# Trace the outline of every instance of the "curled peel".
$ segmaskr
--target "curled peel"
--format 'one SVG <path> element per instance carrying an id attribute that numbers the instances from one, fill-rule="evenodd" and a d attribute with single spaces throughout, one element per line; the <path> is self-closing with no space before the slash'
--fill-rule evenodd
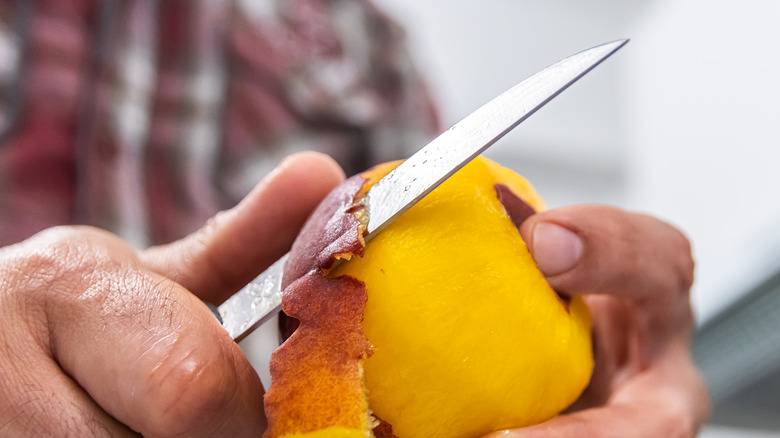
<path id="1" fill-rule="evenodd" d="M 265 396 L 265 409 L 270 425 L 264 437 L 279 437 L 310 433 L 329 430 L 337 436 L 370 436 L 374 421 L 370 415 L 363 377 L 362 361 L 371 354 L 371 346 L 363 334 L 361 326 L 367 296 L 364 283 L 350 277 L 327 278 L 323 272 L 331 267 L 337 259 L 364 254 L 364 244 L 362 236 L 364 225 L 354 213 L 356 193 L 363 192 L 366 178 L 357 174 L 346 181 L 325 199 L 307 222 L 292 249 L 284 277 L 282 307 L 285 314 L 295 319 L 296 323 L 284 318 L 282 329 L 290 337 L 272 355 L 270 369 L 273 383 Z"/>

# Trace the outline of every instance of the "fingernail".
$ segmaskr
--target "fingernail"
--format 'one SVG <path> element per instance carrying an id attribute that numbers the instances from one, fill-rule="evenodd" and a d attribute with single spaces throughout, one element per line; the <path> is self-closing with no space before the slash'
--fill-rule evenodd
<path id="1" fill-rule="evenodd" d="M 573 268 L 581 257 L 583 252 L 583 245 L 582 241 L 578 235 L 570 230 L 556 224 L 543 222 L 536 225 L 533 232 L 533 255 L 541 272 L 547 276 L 553 276 L 567 271 Z"/>

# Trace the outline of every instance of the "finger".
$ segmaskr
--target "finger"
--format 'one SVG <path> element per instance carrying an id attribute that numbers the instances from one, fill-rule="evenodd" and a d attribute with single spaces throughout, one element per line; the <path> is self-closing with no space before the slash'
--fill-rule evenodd
<path id="1" fill-rule="evenodd" d="M 6 360 L 1 360 L 4 372 L 3 381 L 0 385 L 0 392 L 3 396 L 3 409 L 0 415 L 0 436 L 8 437 L 37 436 L 83 436 L 106 437 L 138 437 L 139 435 L 109 415 L 92 400 L 75 382 L 64 375 L 57 365 L 40 350 L 23 355 L 29 360 L 22 369 Z"/>
<path id="2" fill-rule="evenodd" d="M 141 256 L 145 263 L 157 271 L 172 278 L 206 301 L 218 304 L 250 280 L 286 252 L 308 216 L 327 193 L 344 179 L 344 173 L 333 160 L 321 153 L 305 152 L 288 157 L 270 174 L 240 203 L 233 209 L 220 213 L 199 231 L 177 242 L 145 251 Z"/>
<path id="3" fill-rule="evenodd" d="M 65 375 L 49 354 L 47 330 L 42 329 L 43 317 L 24 302 L 24 297 L 10 292 L 11 285 L 20 284 L 31 279 L 25 279 L 19 271 L 2 269 L 3 262 L 0 258 L 0 275 L 4 293 L 0 293 L 0 308 L 5 329 L 0 332 L 0 436 L 95 436 L 132 437 L 138 435 L 109 415 L 92 400 L 72 379 Z M 35 326 L 38 330 L 29 330 Z"/>
<path id="4" fill-rule="evenodd" d="M 532 216 L 521 225 L 521 232 L 540 268 L 555 289 L 565 294 L 607 294 L 639 300 L 649 300 L 666 305 L 688 299 L 687 294 L 693 280 L 693 264 L 689 242 L 681 233 L 671 226 L 652 217 L 603 206 L 572 206 L 548 211 Z"/>
<path id="5" fill-rule="evenodd" d="M 99 231 L 77 232 L 68 229 L 49 233 L 45 258 L 41 258 L 37 271 L 53 273 L 51 284 L 36 293 L 32 302 L 40 302 L 48 327 L 50 354 L 65 372 L 99 405 L 113 417 L 145 436 L 254 436 L 264 428 L 265 420 L 262 411 L 263 388 L 256 374 L 240 350 L 201 301 L 179 285 L 155 273 L 143 269 L 133 250 L 113 236 Z"/>
<path id="6" fill-rule="evenodd" d="M 684 348 L 679 348 L 674 351 L 669 351 L 666 357 L 649 370 L 633 379 L 616 392 L 605 406 L 560 416 L 545 423 L 533 427 L 497 432 L 483 438 L 568 438 L 591 437 L 598 438 L 631 436 L 636 438 L 673 437 L 694 437 L 709 414 L 709 404 L 706 389 L 700 377 L 691 363 Z"/>

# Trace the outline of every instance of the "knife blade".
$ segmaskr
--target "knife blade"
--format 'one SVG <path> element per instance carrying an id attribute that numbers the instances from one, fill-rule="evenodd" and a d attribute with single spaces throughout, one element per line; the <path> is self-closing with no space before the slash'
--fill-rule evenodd
<path id="1" fill-rule="evenodd" d="M 519 83 L 481 107 L 441 134 L 371 187 L 367 195 L 368 224 L 366 242 L 457 171 L 579 79 L 626 44 L 629 40 L 625 39 L 600 45 L 568 57 L 550 66 Z M 216 314 L 232 338 L 238 342 L 280 310 L 282 296 L 281 283 L 284 264 L 288 256 L 285 255 L 217 308 Z"/>

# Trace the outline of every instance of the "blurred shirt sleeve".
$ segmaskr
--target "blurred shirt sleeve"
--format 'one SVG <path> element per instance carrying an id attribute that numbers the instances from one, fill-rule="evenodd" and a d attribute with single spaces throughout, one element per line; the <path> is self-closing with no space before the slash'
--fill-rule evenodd
<path id="1" fill-rule="evenodd" d="M 303 150 L 317 150 L 335 157 L 350 175 L 376 163 L 410 155 L 440 129 L 432 100 L 405 47 L 403 31 L 375 6 L 364 0 L 101 0 L 0 0 L 0 245 L 18 241 L 46 227 L 79 222 L 107 229 L 140 246 L 170 241 L 193 231 L 215 212 L 233 205 L 287 154 Z"/>

